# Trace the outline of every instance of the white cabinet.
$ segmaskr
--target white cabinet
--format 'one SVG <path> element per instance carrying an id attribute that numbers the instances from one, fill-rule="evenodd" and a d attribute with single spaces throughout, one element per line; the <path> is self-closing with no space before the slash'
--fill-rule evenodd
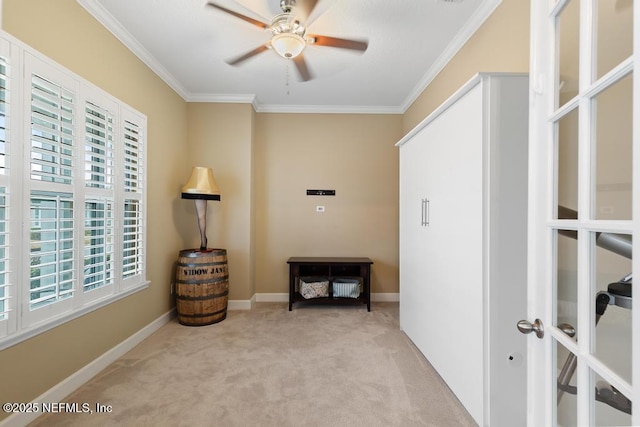
<path id="1" fill-rule="evenodd" d="M 504 426 L 524 425 L 526 413 L 526 338 L 516 330 L 516 322 L 526 316 L 527 161 L 528 143 L 528 77 L 520 74 L 478 74 L 399 142 L 400 152 L 400 326 L 434 367 L 479 425 Z"/>

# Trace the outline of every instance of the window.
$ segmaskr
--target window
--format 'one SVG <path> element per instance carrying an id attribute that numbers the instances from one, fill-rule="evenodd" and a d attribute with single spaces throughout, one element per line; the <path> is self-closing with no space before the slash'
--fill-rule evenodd
<path id="1" fill-rule="evenodd" d="M 4 335 L 9 328 L 9 323 L 14 323 L 9 320 L 10 312 L 9 300 L 10 296 L 9 288 L 11 284 L 10 268 L 9 227 L 8 221 L 9 217 L 9 197 L 8 193 L 9 181 L 9 164 L 7 160 L 9 149 L 8 141 L 10 112 L 9 105 L 9 65 L 8 61 L 10 52 L 8 43 L 0 40 L 0 337 Z"/>
<path id="2" fill-rule="evenodd" d="M 114 164 L 114 135 L 113 114 L 107 109 L 99 106 L 91 102 L 87 102 L 85 109 L 85 172 L 84 177 L 86 187 L 93 188 L 111 189 L 113 184 Z"/>
<path id="3" fill-rule="evenodd" d="M 74 118 L 75 110 L 75 97 L 73 93 L 63 87 L 49 81 L 33 73 L 31 87 L 31 157 L 30 161 L 31 179 L 39 181 L 72 185 L 73 175 L 73 147 L 76 137 Z"/>
<path id="4" fill-rule="evenodd" d="M 145 188 L 146 118 L 136 111 L 3 33 L 0 38 L 0 349 L 116 300 L 145 287 L 146 197 Z M 21 88 L 17 93 L 9 91 L 11 87 Z"/>
<path id="5" fill-rule="evenodd" d="M 93 290 L 113 284 L 114 274 L 113 260 L 115 256 L 113 252 L 114 248 L 113 240 L 114 236 L 113 203 L 111 200 L 101 199 L 103 200 L 89 200 L 85 202 L 84 249 L 84 280 L 83 284 L 85 292 Z"/>
<path id="6" fill-rule="evenodd" d="M 7 202 L 6 190 L 4 187 L 0 187 L 0 321 L 7 319 L 8 313 L 8 306 L 7 299 L 8 297 L 7 288 L 9 284 L 8 279 L 8 255 L 7 246 L 8 242 L 7 233 Z"/>
<path id="7" fill-rule="evenodd" d="M 0 57 L 0 175 L 6 175 L 7 171 L 6 157 L 7 149 L 7 139 L 6 135 L 7 131 L 7 118 L 8 108 L 7 104 L 8 98 L 7 60 L 3 57 Z"/>
<path id="8" fill-rule="evenodd" d="M 133 280 L 143 272 L 144 258 L 144 236 L 142 232 L 144 228 L 144 207 L 142 200 L 144 186 L 143 179 L 144 174 L 143 145 L 144 138 L 142 129 L 132 121 L 124 120 L 124 189 L 125 195 L 124 206 L 123 257 L 123 274 L 125 278 Z"/>
<path id="9" fill-rule="evenodd" d="M 62 193 L 38 192 L 34 191 L 31 195 L 30 204 L 31 208 L 30 223 L 30 266 L 29 309 L 31 310 L 72 297 L 74 292 L 74 206 L 72 194 Z"/>

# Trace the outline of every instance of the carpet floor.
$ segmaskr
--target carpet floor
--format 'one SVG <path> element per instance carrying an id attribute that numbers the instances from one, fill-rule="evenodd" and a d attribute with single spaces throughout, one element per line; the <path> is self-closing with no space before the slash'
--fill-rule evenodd
<path id="1" fill-rule="evenodd" d="M 399 303 L 374 303 L 369 313 L 364 306 L 326 306 L 296 305 L 290 313 L 286 303 L 257 303 L 253 310 L 229 311 L 225 320 L 217 324 L 198 327 L 182 326 L 174 319 L 68 397 L 67 402 L 89 405 L 93 413 L 46 414 L 33 422 L 31 426 L 278 426 L 436 426 L 472 426 L 477 425 L 424 357 L 399 328 Z M 95 412 L 95 404 L 110 405 L 111 412 Z"/>

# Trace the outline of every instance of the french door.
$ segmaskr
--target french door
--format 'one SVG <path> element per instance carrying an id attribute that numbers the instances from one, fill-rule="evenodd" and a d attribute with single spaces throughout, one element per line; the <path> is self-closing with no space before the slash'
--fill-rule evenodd
<path id="1" fill-rule="evenodd" d="M 634 273 L 640 273 L 640 247 L 640 81 L 638 77 L 640 42 L 640 0 L 531 0 L 531 81 L 528 294 L 528 319 L 519 327 L 539 332 L 528 336 L 528 425 L 533 426 L 613 426 L 640 425 L 640 394 L 640 301 L 633 301 L 631 291 Z"/>

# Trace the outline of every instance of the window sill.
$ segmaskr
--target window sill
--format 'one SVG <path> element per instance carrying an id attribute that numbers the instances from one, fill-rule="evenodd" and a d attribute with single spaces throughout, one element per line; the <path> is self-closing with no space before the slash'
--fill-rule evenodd
<path id="1" fill-rule="evenodd" d="M 150 281 L 144 281 L 115 295 L 103 298 L 77 310 L 70 312 L 32 327 L 9 335 L 0 339 L 0 351 L 1 351 L 28 339 L 55 328 L 67 322 L 85 315 L 91 312 L 107 306 L 117 301 L 125 298 L 131 295 L 148 288 Z"/>

